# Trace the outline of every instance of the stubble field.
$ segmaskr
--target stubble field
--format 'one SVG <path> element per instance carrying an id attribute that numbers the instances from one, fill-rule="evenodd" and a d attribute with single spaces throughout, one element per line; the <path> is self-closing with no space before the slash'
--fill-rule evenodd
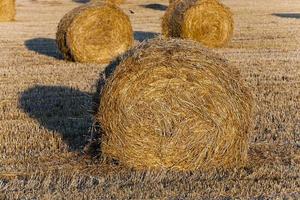
<path id="1" fill-rule="evenodd" d="M 228 47 L 214 50 L 229 60 L 232 65 L 236 65 L 241 71 L 242 76 L 253 90 L 257 106 L 254 118 L 254 129 L 252 133 L 248 164 L 245 168 L 228 171 L 222 171 L 183 173 L 168 171 L 136 171 L 125 168 L 115 163 L 111 164 L 104 163 L 97 157 L 92 158 L 84 152 L 84 146 L 88 143 L 92 130 L 92 118 L 93 96 L 96 90 L 95 85 L 101 71 L 105 69 L 105 65 L 72 63 L 64 61 L 58 51 L 55 42 L 56 27 L 61 17 L 69 10 L 84 3 L 86 1 L 56 0 L 18 0 L 16 22 L 0 23 L 0 199 L 158 199 L 192 199 L 215 198 L 220 199 L 243 198 L 259 199 L 280 198 L 300 199 L 300 3 L 293 0 L 280 1 L 276 0 L 263 1 L 233 0 L 221 1 L 231 8 L 234 14 L 235 24 L 234 37 Z M 160 20 L 169 1 L 129 0 L 121 7 L 130 17 L 135 33 L 136 43 L 160 35 Z"/>

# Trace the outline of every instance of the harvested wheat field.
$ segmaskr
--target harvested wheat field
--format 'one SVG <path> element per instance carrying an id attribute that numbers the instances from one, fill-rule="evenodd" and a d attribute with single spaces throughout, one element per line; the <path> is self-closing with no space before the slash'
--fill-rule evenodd
<path id="1" fill-rule="evenodd" d="M 139 171 L 128 169 L 116 161 L 108 163 L 100 158 L 96 142 L 92 143 L 89 148 L 84 148 L 97 133 L 97 126 L 93 126 L 93 99 L 99 74 L 104 70 L 106 65 L 77 63 L 64 61 L 57 48 L 55 38 L 58 22 L 68 11 L 87 2 L 83 0 L 17 0 L 16 5 L 17 13 L 14 22 L 0 22 L 0 29 L 0 189 L 0 199 L 206 199 L 210 198 L 223 199 L 300 199 L 300 11 L 300 2 L 292 0 L 281 1 L 273 0 L 266 1 L 226 0 L 220 1 L 230 8 L 233 13 L 235 27 L 232 39 L 226 47 L 214 50 L 225 58 L 240 70 L 243 81 L 250 86 L 257 105 L 254 117 L 254 127 L 250 135 L 250 149 L 246 166 L 241 169 L 185 172 L 167 171 Z M 120 6 L 131 20 L 134 33 L 135 43 L 160 35 L 161 18 L 168 5 L 168 1 L 130 0 Z"/>

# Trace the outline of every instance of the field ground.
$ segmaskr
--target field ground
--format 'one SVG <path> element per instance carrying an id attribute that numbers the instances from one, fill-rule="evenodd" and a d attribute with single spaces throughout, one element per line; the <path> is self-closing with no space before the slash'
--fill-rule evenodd
<path id="1" fill-rule="evenodd" d="M 164 172 L 138 172 L 126 169 L 120 166 L 104 164 L 83 154 L 83 148 L 89 137 L 92 125 L 92 117 L 90 113 L 92 106 L 92 96 L 95 91 L 95 83 L 104 65 L 71 63 L 62 60 L 55 43 L 56 26 L 61 17 L 69 10 L 83 3 L 85 1 L 57 0 L 17 0 L 17 21 L 10 23 L 0 23 L 0 199 L 89 199 L 93 198 L 104 199 L 143 199 L 147 198 L 160 199 L 192 199 L 211 198 L 226 199 L 237 198 L 266 199 L 273 198 L 300 199 L 300 2 L 293 0 L 280 1 L 276 0 L 260 1 L 238 0 L 226 0 L 222 1 L 234 11 L 235 29 L 233 40 L 227 48 L 215 50 L 240 69 L 243 77 L 252 88 L 257 102 L 257 111 L 255 115 L 255 128 L 251 137 L 251 146 L 249 154 L 249 163 L 247 167 L 231 171 L 198 172 L 190 173 Z M 137 42 L 160 34 L 160 19 L 168 4 L 167 0 L 150 1 L 146 0 L 129 0 L 122 7 L 131 18 Z"/>

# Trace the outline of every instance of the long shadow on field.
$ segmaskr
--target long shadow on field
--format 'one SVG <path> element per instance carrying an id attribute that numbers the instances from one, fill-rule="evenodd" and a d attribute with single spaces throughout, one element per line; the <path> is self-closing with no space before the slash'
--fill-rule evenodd
<path id="1" fill-rule="evenodd" d="M 60 54 L 55 40 L 50 38 L 33 38 L 35 39 L 26 40 L 25 42 L 25 46 L 26 46 L 28 50 L 34 51 L 40 54 L 56 58 L 57 59 L 62 59 L 62 55 Z"/>
<path id="2" fill-rule="evenodd" d="M 134 39 L 139 41 L 141 42 L 145 40 L 154 38 L 158 36 L 159 35 L 158 33 L 150 32 L 138 31 L 134 31 Z"/>
<path id="3" fill-rule="evenodd" d="M 300 13 L 274 13 L 271 15 L 284 18 L 289 18 L 300 19 Z"/>
<path id="4" fill-rule="evenodd" d="M 83 145 L 85 144 L 89 133 L 89 129 L 92 125 L 92 117 L 88 110 L 91 110 L 92 104 L 92 95 L 88 93 L 82 92 L 76 89 L 59 86 L 35 86 L 23 92 L 19 100 L 19 107 L 23 110 L 31 117 L 38 120 L 42 126 L 61 135 L 62 138 L 72 151 L 77 151 L 82 150 Z"/>
<path id="5" fill-rule="evenodd" d="M 164 11 L 168 8 L 168 6 L 160 4 L 154 3 L 150 4 L 140 5 L 142 7 L 155 10 Z"/>
<path id="6" fill-rule="evenodd" d="M 73 0 L 74 2 L 79 3 L 87 3 L 91 1 L 89 0 Z"/>

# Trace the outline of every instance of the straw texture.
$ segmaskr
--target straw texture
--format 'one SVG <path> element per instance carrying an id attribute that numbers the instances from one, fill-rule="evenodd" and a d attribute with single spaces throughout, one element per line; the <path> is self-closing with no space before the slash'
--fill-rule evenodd
<path id="1" fill-rule="evenodd" d="M 122 12 L 123 11 L 113 4 L 109 3 L 98 3 L 78 7 L 66 14 L 61 20 L 58 26 L 58 30 L 56 36 L 59 49 L 67 60 L 82 62 L 89 62 L 106 63 L 118 55 L 124 52 L 132 46 L 134 41 L 132 27 L 128 16 Z"/>
<path id="2" fill-rule="evenodd" d="M 208 47 L 221 47 L 226 45 L 230 40 L 233 34 L 233 20 L 231 11 L 226 7 L 222 4 L 215 0 L 178 0 L 172 2 L 168 8 L 163 18 L 162 23 L 162 32 L 164 36 L 169 37 L 175 37 L 188 38 L 199 42 L 204 45 Z"/>
<path id="3" fill-rule="evenodd" d="M 121 4 L 125 3 L 125 0 L 106 0 L 109 2 L 117 4 Z"/>
<path id="4" fill-rule="evenodd" d="M 15 0 L 0 0 L 0 22 L 13 21 L 15 18 L 16 13 L 15 4 Z"/>
<path id="5" fill-rule="evenodd" d="M 113 3 L 118 5 L 121 4 L 125 3 L 125 0 L 93 0 L 90 2 L 94 3 L 103 2 L 108 2 Z"/>
<path id="6" fill-rule="evenodd" d="M 95 118 L 101 125 L 103 131 L 101 148 L 104 156 L 118 160 L 128 166 L 139 169 L 154 168 L 169 168 L 179 170 L 188 170 L 239 167 L 244 165 L 247 159 L 249 128 L 251 128 L 252 96 L 239 77 L 239 71 L 235 68 L 228 65 L 226 61 L 196 43 L 192 41 L 177 39 L 166 39 L 157 38 L 141 44 L 130 51 L 116 64 L 108 67 L 106 76 L 100 80 L 105 85 L 98 91 L 99 105 Z"/>

